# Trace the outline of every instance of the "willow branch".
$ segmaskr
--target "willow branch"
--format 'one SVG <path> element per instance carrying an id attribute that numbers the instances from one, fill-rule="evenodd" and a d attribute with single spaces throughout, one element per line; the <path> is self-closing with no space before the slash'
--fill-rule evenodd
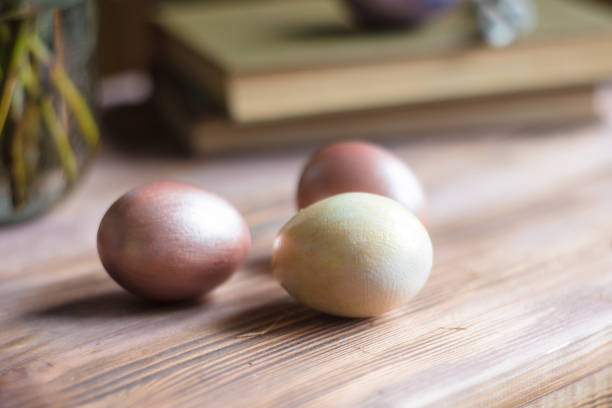
<path id="1" fill-rule="evenodd" d="M 24 117 L 24 155 L 26 175 L 26 180 L 29 185 L 36 175 L 39 156 L 39 143 L 42 125 L 41 120 L 41 115 L 38 103 L 31 100 L 27 105 Z"/>
<path id="2" fill-rule="evenodd" d="M 14 209 L 18 210 L 22 208 L 27 198 L 27 187 L 24 154 L 24 142 L 23 138 L 24 128 L 24 122 L 20 121 L 16 126 L 14 131 L 10 140 L 10 167 L 9 172 L 10 176 L 12 203 Z"/>
<path id="3" fill-rule="evenodd" d="M 12 53 L 11 53 L 3 89 L 2 94 L 0 97 L 0 144 L 2 140 L 3 131 L 11 104 L 18 77 L 19 69 L 26 50 L 28 34 L 27 22 L 24 21 L 20 24 Z"/>
<path id="4" fill-rule="evenodd" d="M 43 118 L 55 144 L 59 157 L 61 163 L 68 180 L 72 182 L 76 179 L 78 170 L 76 160 L 69 142 L 68 136 L 63 128 L 55 110 L 53 103 L 50 97 L 44 97 L 41 102 L 41 109 Z"/>
<path id="5" fill-rule="evenodd" d="M 55 9 L 53 12 L 53 46 L 55 54 L 55 63 L 63 69 L 65 69 L 64 60 L 65 56 L 61 14 L 61 10 Z M 68 115 L 68 110 L 64 96 L 60 94 L 59 103 L 59 112 L 63 127 L 67 133 L 70 133 Z"/>
<path id="6" fill-rule="evenodd" d="M 50 78 L 54 86 L 66 101 L 74 115 L 80 130 L 86 142 L 90 147 L 94 147 L 98 145 L 100 134 L 92 112 L 83 96 L 66 73 L 62 65 L 57 63 L 52 63 L 52 55 L 38 37 L 34 37 L 29 43 L 29 47 L 33 55 L 44 65 L 51 65 L 50 72 Z"/>
<path id="7" fill-rule="evenodd" d="M 51 62 L 51 54 L 50 52 L 37 35 L 34 35 L 29 38 L 28 44 L 27 44 L 30 51 L 34 56 L 38 60 L 44 65 L 49 65 Z"/>
<path id="8" fill-rule="evenodd" d="M 98 128 L 91 111 L 84 98 L 77 88 L 67 75 L 61 65 L 57 64 L 51 68 L 50 76 L 51 80 L 58 91 L 65 99 L 74 115 L 83 137 L 90 147 L 94 147 L 98 144 L 100 136 Z"/>

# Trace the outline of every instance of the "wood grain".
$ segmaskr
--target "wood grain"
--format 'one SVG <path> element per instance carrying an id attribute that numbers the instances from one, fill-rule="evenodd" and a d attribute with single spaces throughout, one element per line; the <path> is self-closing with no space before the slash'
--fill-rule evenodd
<path id="1" fill-rule="evenodd" d="M 411 165 L 427 189 L 431 207 L 431 233 L 435 250 L 435 265 L 426 288 L 406 307 L 375 319 L 341 319 L 316 313 L 290 299 L 268 273 L 268 256 L 274 233 L 295 212 L 294 193 L 298 173 L 310 149 L 213 159 L 207 161 L 152 157 L 129 157 L 120 152 L 106 149 L 79 188 L 49 215 L 21 225 L 4 228 L 0 233 L 0 407 L 169 407 L 236 407 L 473 406 L 604 407 L 612 403 L 612 126 L 605 122 L 555 130 L 522 129 L 447 135 L 386 144 Z M 245 214 L 253 235 L 253 249 L 247 264 L 225 285 L 198 302 L 162 306 L 149 304 L 124 293 L 104 273 L 95 250 L 95 231 L 105 209 L 118 195 L 137 184 L 156 179 L 176 179 L 194 183 L 223 194 Z"/>

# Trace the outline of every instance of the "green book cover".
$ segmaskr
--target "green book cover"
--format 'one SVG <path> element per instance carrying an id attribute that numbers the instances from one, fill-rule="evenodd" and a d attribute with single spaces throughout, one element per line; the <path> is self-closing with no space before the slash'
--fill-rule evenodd
<path id="1" fill-rule="evenodd" d="M 342 2 L 334 0 L 250 0 L 215 3 L 185 2 L 168 2 L 159 7 L 156 21 L 164 31 L 221 70 L 233 74 L 244 74 L 271 71 L 280 71 L 313 67 L 364 64 L 386 60 L 452 55 L 468 48 L 486 47 L 477 36 L 477 26 L 470 1 L 456 9 L 437 17 L 429 23 L 407 30 L 380 32 L 361 31 L 354 26 Z M 537 30 L 516 46 L 538 44 L 549 41 L 558 42 L 568 38 L 575 39 L 601 33 L 612 33 L 612 8 L 590 1 L 568 0 L 538 0 L 540 21 Z"/>

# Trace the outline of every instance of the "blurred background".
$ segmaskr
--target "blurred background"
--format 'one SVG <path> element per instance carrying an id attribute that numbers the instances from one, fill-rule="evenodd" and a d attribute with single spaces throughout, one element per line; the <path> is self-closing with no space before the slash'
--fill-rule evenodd
<path id="1" fill-rule="evenodd" d="M 607 1 L 427 1 L 240 1 L 226 2 L 204 1 L 173 2 L 135 1 L 128 5 L 110 0 L 100 4 L 100 52 L 106 87 L 101 88 L 103 105 L 149 97 L 153 109 L 188 151 L 205 154 L 280 148 L 350 138 L 387 138 L 407 134 L 439 133 L 450 130 L 529 125 L 551 125 L 595 119 L 594 86 L 608 80 L 612 71 L 610 52 L 611 11 Z"/>
<path id="2" fill-rule="evenodd" d="M 603 0 L 443 0 L 302 0 L 164 1 L 6 0 L 0 8 L 2 96 L 0 115 L 3 144 L 0 219 L 4 221 L 26 219 L 43 211 L 67 193 L 96 156 L 101 132 L 104 148 L 137 156 L 150 152 L 200 158 L 202 163 L 218 157 L 311 149 L 341 139 L 370 139 L 385 143 L 423 138 L 433 139 L 457 132 L 470 133 L 492 129 L 559 127 L 602 120 L 600 91 L 612 75 L 612 4 Z"/>
<path id="3" fill-rule="evenodd" d="M 131 108 L 106 109 L 106 124 L 116 129 L 111 135 L 130 133 L 115 140 L 127 147 L 140 144 L 133 128 L 150 127 L 158 140 L 173 144 L 162 146 L 200 155 L 282 149 L 294 146 L 314 146 L 340 139 L 394 139 L 464 130 L 528 126 L 552 126 L 596 120 L 595 87 L 611 77 L 612 65 L 610 54 L 611 8 L 608 1 L 438 1 L 424 0 L 402 1 L 191 1 L 173 2 L 137 0 L 129 3 L 109 0 L 99 3 L 100 59 L 104 79 L 99 98 L 104 107 L 132 104 Z"/>

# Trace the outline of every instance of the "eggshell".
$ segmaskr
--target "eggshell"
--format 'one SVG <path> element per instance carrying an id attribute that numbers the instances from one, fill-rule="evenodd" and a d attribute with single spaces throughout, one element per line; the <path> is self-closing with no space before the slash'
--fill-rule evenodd
<path id="1" fill-rule="evenodd" d="M 100 224 L 97 239 L 99 256 L 109 275 L 128 291 L 145 298 L 161 301 L 174 301 L 196 297 L 213 289 L 226 280 L 246 259 L 251 242 L 248 228 L 243 218 L 233 206 L 219 196 L 193 185 L 177 182 L 155 182 L 138 187 L 119 198 L 107 211 Z"/>
<path id="2" fill-rule="evenodd" d="M 425 195 L 417 178 L 409 167 L 395 155 L 383 148 L 369 143 L 350 141 L 330 145 L 314 153 L 305 166 L 300 178 L 297 194 L 298 207 L 301 209 L 330 196 L 346 192 L 366 192 L 386 196 L 399 202 L 415 213 L 424 224 L 427 219 L 427 208 Z"/>
<path id="3" fill-rule="evenodd" d="M 302 210 L 281 228 L 274 243 L 272 259 L 272 269 L 275 276 L 286 290 L 299 301 L 315 309 L 330 314 L 349 317 L 365 317 L 379 315 L 403 305 L 421 289 L 427 280 L 432 266 L 433 252 L 431 241 L 426 230 L 419 220 L 404 206 L 386 197 L 365 193 L 344 193 L 320 201 Z"/>

